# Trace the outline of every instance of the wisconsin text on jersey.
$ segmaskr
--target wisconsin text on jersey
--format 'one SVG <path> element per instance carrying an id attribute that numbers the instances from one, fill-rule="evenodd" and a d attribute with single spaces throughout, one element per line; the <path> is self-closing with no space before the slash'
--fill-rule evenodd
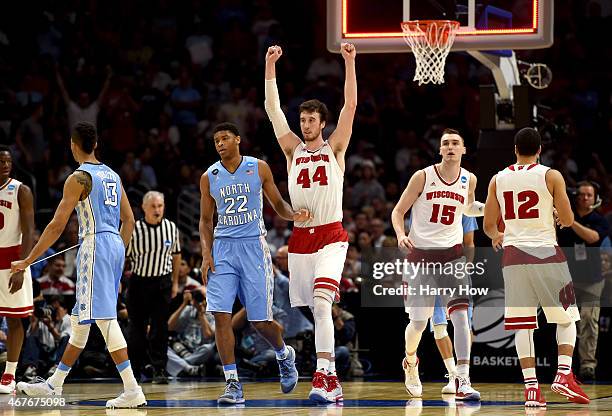
<path id="1" fill-rule="evenodd" d="M 451 191 L 433 191 L 431 192 L 427 192 L 426 195 L 426 199 L 429 200 L 441 198 L 457 200 L 463 204 L 465 200 L 464 196 Z"/>

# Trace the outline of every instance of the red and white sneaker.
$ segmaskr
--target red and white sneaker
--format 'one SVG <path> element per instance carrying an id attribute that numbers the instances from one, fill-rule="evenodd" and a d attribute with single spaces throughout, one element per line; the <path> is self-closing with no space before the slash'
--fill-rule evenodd
<path id="1" fill-rule="evenodd" d="M 572 371 L 567 375 L 558 372 L 555 377 L 550 389 L 554 392 L 567 397 L 570 402 L 582 404 L 590 404 L 590 399 L 579 386 Z"/>
<path id="2" fill-rule="evenodd" d="M 462 401 L 479 401 L 481 396 L 479 392 L 472 387 L 469 376 L 465 377 L 457 374 L 456 379 L 456 390 L 455 399 Z"/>
<path id="3" fill-rule="evenodd" d="M 309 399 L 315 402 L 320 403 L 328 403 L 327 382 L 327 376 L 323 372 L 317 371 L 313 375 L 312 384 L 312 388 L 309 395 Z"/>
<path id="4" fill-rule="evenodd" d="M 15 392 L 16 384 L 14 377 L 12 374 L 3 374 L 1 379 L 0 380 L 0 394 L 12 394 Z"/>
<path id="5" fill-rule="evenodd" d="M 533 387 L 525 388 L 525 407 L 546 407 L 546 403 L 545 399 L 541 393 L 539 386 L 537 387 Z"/>
<path id="6" fill-rule="evenodd" d="M 343 394 L 342 387 L 336 374 L 332 375 L 328 374 L 326 379 L 327 387 L 327 397 L 328 401 L 332 402 L 336 402 L 343 401 Z"/>

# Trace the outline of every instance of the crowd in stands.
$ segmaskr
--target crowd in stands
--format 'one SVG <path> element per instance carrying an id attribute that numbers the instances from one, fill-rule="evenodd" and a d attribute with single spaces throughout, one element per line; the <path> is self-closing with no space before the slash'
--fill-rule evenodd
<path id="1" fill-rule="evenodd" d="M 63 182 L 75 167 L 69 148 L 69 128 L 77 119 L 97 123 L 100 139 L 98 151 L 101 160 L 119 172 L 138 219 L 142 194 L 154 188 L 166 195 L 166 217 L 174 219 L 180 214 L 179 199 L 187 194 L 199 200 L 199 177 L 217 157 L 211 141 L 211 130 L 218 122 L 231 121 L 240 127 L 242 152 L 268 161 L 287 201 L 286 163 L 263 108 L 263 59 L 267 47 L 278 43 L 286 51 L 278 65 L 278 83 L 283 109 L 293 130 L 299 132 L 299 103 L 313 97 L 325 102 L 333 114 L 324 134 L 331 132 L 342 102 L 343 69 L 340 57 L 325 50 L 325 2 L 287 2 L 271 0 L 109 1 L 46 1 L 17 7 L 14 12 L 24 18 L 3 12 L 0 18 L 0 142 L 13 148 L 18 177 L 34 187 L 38 228 L 42 230 L 61 197 Z M 347 158 L 344 197 L 344 225 L 348 231 L 350 245 L 341 284 L 343 295 L 359 292 L 362 252 L 372 247 L 397 246 L 389 215 L 412 173 L 437 160 L 440 132 L 446 126 L 460 130 L 468 148 L 464 167 L 473 171 L 478 132 L 479 84 L 493 84 L 491 73 L 467 55 L 452 53 L 447 60 L 445 85 L 438 87 L 419 87 L 412 82 L 414 60 L 410 54 L 361 54 L 357 50 L 358 107 Z M 612 223 L 612 176 L 605 168 L 612 165 L 612 98 L 611 45 L 603 40 L 612 21 L 612 11 L 604 2 L 573 0 L 555 3 L 555 43 L 550 49 L 518 52 L 519 59 L 549 64 L 555 76 L 550 88 L 531 92 L 543 120 L 539 121 L 546 143 L 541 162 L 560 170 L 571 188 L 584 178 L 598 183 L 602 204 L 598 211 Z M 198 268 L 201 256 L 197 226 L 180 223 L 184 244 L 180 291 L 169 324 L 173 333 L 168 370 L 171 375 L 198 376 L 217 371 L 218 359 L 214 345 L 214 321 L 205 310 L 205 291 Z M 43 375 L 53 367 L 69 335 L 65 317 L 74 297 L 74 249 L 34 267 L 33 271 L 42 305 L 30 320 L 21 365 L 28 376 Z M 313 358 L 313 326 L 307 312 L 289 308 L 286 242 L 292 226 L 265 207 L 265 219 L 276 268 L 274 317 L 284 328 L 286 337 L 300 349 L 304 363 Z M 274 365 L 274 355 L 239 312 L 234 318 L 243 370 L 265 375 Z M 334 311 L 339 366 L 345 374 L 360 375 L 360 365 L 353 352 L 357 338 L 354 310 L 341 303 Z M 115 370 L 104 352 L 102 336 L 93 336 L 80 360 L 82 375 L 109 375 Z M 78 226 L 73 216 L 60 241 L 46 255 L 78 243 Z M 123 292 L 118 303 L 122 325 L 128 322 Z M 0 319 L 0 358 L 7 325 Z M 489 178 L 480 178 L 479 186 L 485 186 Z M 129 280 L 129 264 L 123 278 Z"/>

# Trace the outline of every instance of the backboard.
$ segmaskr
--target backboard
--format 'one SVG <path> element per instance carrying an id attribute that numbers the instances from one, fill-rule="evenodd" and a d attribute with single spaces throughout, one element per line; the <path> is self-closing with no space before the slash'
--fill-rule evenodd
<path id="1" fill-rule="evenodd" d="M 452 51 L 510 49 L 514 50 L 543 48 L 551 46 L 553 42 L 553 26 L 554 0 L 362 0 L 327 0 L 327 47 L 330 52 L 339 52 L 341 42 L 350 42 L 355 44 L 359 53 L 394 52 L 406 52 L 410 50 L 402 37 L 401 22 L 408 20 L 424 20 L 439 19 L 458 20 L 461 25 L 453 46 Z"/>

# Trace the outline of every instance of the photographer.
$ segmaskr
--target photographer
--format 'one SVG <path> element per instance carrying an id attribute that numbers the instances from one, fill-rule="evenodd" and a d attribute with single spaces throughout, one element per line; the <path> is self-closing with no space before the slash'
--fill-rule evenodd
<path id="1" fill-rule="evenodd" d="M 176 336 L 168 348 L 168 355 L 167 372 L 173 376 L 204 376 L 206 365 L 214 356 L 215 349 L 214 336 L 214 318 L 212 313 L 206 312 L 206 290 L 204 286 L 183 293 L 183 301 L 180 306 L 171 316 L 168 321 L 168 330 L 176 332 Z"/>
<path id="2" fill-rule="evenodd" d="M 35 307 L 34 314 L 30 316 L 30 324 L 27 331 L 22 354 L 22 364 L 27 368 L 23 376 L 27 378 L 34 378 L 41 372 L 53 373 L 62 355 L 70 337 L 70 317 L 63 298 L 58 296 L 53 296 L 50 300 L 48 304 L 42 307 Z"/>
<path id="3" fill-rule="evenodd" d="M 558 231 L 558 244 L 564 248 L 573 280 L 577 303 L 580 309 L 580 320 L 577 324 L 577 335 L 580 340 L 578 348 L 578 354 L 580 362 L 580 377 L 584 380 L 591 380 L 595 378 L 595 369 L 597 365 L 596 354 L 599 328 L 600 300 L 604 284 L 601 266 L 601 257 L 599 248 L 609 232 L 609 227 L 606 219 L 595 210 L 600 202 L 598 195 L 598 186 L 592 182 L 584 181 L 577 184 L 574 203 L 575 222 L 569 227 Z"/>

